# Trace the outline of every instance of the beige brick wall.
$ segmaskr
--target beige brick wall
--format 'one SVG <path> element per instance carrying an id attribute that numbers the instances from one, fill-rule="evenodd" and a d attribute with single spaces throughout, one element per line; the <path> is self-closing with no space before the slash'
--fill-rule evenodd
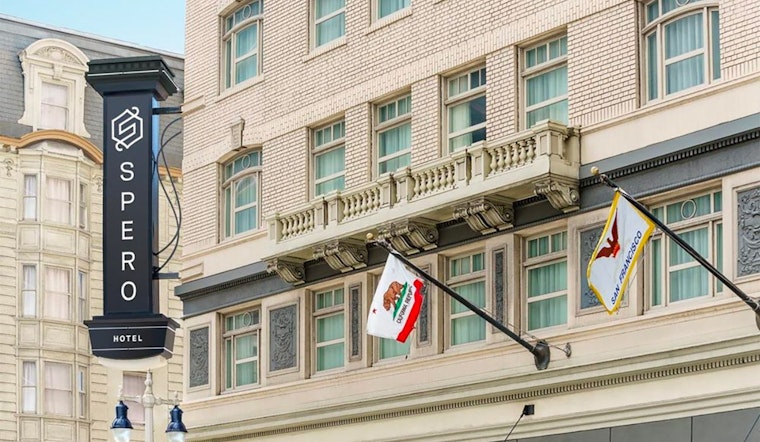
<path id="1" fill-rule="evenodd" d="M 755 1 L 733 0 L 722 0 L 720 4 L 721 71 L 723 81 L 728 80 L 746 75 L 760 70 L 760 36 L 758 36 L 758 25 L 760 21 L 760 3 Z"/>

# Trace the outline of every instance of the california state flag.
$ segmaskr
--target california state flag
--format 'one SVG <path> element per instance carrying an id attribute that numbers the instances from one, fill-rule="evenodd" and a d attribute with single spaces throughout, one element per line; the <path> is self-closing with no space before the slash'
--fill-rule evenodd
<path id="1" fill-rule="evenodd" d="M 423 299 L 421 291 L 424 284 L 422 280 L 407 269 L 400 260 L 390 253 L 371 304 L 367 324 L 367 334 L 385 338 L 394 339 L 400 342 L 405 342 L 413 328 L 418 317 Z"/>
<path id="2" fill-rule="evenodd" d="M 630 276 L 633 272 L 634 265 L 655 227 L 654 223 L 637 209 L 624 197 L 617 191 L 614 197 L 609 215 L 601 237 L 588 265 L 587 274 L 589 286 L 609 313 L 614 313 L 619 307 Z"/>

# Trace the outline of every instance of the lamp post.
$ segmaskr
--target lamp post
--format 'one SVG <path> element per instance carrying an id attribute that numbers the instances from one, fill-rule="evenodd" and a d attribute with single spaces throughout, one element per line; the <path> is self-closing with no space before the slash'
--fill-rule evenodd
<path id="1" fill-rule="evenodd" d="M 166 430 L 167 442 L 184 442 L 187 430 L 182 420 L 182 411 L 179 407 L 178 395 L 175 391 L 175 396 L 173 400 L 167 400 L 154 395 L 152 388 L 152 374 L 149 369 L 146 375 L 145 386 L 145 390 L 142 396 L 124 396 L 120 387 L 119 397 L 119 401 L 116 407 L 116 417 L 112 424 L 111 429 L 115 442 L 130 442 L 132 426 L 127 415 L 128 407 L 123 402 L 123 400 L 130 400 L 142 404 L 145 410 L 145 442 L 153 442 L 153 432 L 154 428 L 153 413 L 153 409 L 155 405 L 174 405 L 170 412 L 170 422 Z"/>

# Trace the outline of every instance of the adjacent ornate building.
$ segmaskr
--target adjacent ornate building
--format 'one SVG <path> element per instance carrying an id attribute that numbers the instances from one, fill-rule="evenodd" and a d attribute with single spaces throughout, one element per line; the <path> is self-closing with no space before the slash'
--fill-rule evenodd
<path id="1" fill-rule="evenodd" d="M 78 32 L 44 26 L 0 14 L 0 188 L 0 347 L 2 380 L 0 384 L 0 441 L 112 441 L 109 430 L 121 384 L 126 395 L 143 394 L 145 372 L 124 372 L 104 368 L 90 353 L 88 330 L 82 322 L 102 313 L 102 209 L 103 205 L 102 98 L 85 83 L 89 60 L 155 54 L 154 50 Z M 155 393 L 168 398 L 171 391 L 181 390 L 182 340 L 174 347 L 178 355 L 164 368 L 153 372 Z M 181 136 L 166 146 L 169 167 L 161 167 L 161 179 L 170 187 L 169 176 L 180 184 Z M 181 316 L 181 305 L 172 294 L 176 281 L 161 281 L 161 311 L 175 317 Z M 163 245 L 173 236 L 178 225 L 165 198 L 160 203 L 160 236 Z M 183 83 L 183 58 L 178 54 L 160 53 L 176 75 L 175 82 Z M 136 428 L 135 440 L 143 440 L 142 405 L 129 402 L 131 418 Z M 158 433 L 163 433 L 169 412 L 158 407 L 157 417 Z M 177 253 L 164 271 L 180 270 Z M 161 254 L 161 263 L 170 256 L 171 249 Z M 180 94 L 173 99 L 174 107 L 183 101 Z M 161 117 L 162 127 L 169 123 L 171 116 Z M 181 123 L 172 127 L 181 131 Z"/>
<path id="2" fill-rule="evenodd" d="M 619 312 L 607 315 L 587 286 L 586 270 L 614 193 L 589 172 L 594 165 L 630 192 L 748 294 L 760 297 L 760 52 L 757 35 L 760 5 L 752 0 L 571 0 L 559 1 L 345 0 L 271 1 L 187 1 L 183 243 L 181 298 L 189 347 L 185 356 L 185 421 L 196 441 L 502 441 L 527 404 L 535 404 L 535 414 L 522 417 L 510 439 L 528 442 L 717 441 L 760 440 L 760 429 L 753 424 L 760 413 L 760 336 L 755 313 L 659 230 L 638 263 Z M 417 327 L 405 345 L 365 334 L 368 308 L 386 253 L 364 241 L 367 232 L 386 239 L 418 265 L 533 343 L 542 338 L 552 344 L 549 368 L 538 371 L 531 354 L 430 284 Z"/>

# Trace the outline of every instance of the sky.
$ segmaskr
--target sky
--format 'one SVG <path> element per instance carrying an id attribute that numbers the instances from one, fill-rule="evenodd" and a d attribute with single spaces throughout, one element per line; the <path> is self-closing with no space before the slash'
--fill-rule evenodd
<path id="1" fill-rule="evenodd" d="M 185 4 L 184 0 L 0 0 L 0 13 L 39 23 L 97 35 L 166 51 L 184 54 L 184 20 Z"/>

